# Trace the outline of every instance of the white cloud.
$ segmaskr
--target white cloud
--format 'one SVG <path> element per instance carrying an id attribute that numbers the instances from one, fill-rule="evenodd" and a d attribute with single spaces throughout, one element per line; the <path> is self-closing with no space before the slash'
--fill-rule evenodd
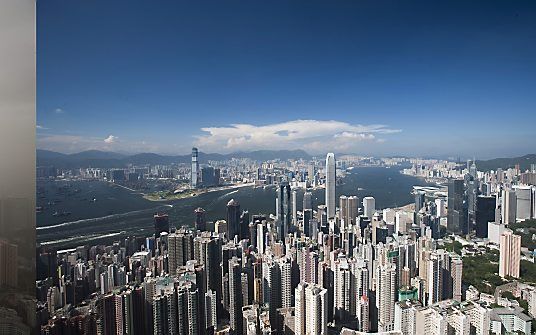
<path id="1" fill-rule="evenodd" d="M 250 124 L 233 124 L 221 127 L 207 127 L 200 129 L 206 133 L 196 137 L 195 145 L 205 152 L 218 152 L 243 150 L 274 149 L 295 149 L 299 148 L 315 152 L 335 151 L 348 150 L 359 150 L 363 142 L 374 143 L 381 143 L 386 140 L 377 136 L 382 135 L 387 135 L 400 132 L 401 130 L 378 124 L 368 125 L 362 125 L 332 120 L 325 121 L 321 120 L 294 120 L 285 122 L 258 126 Z"/>
<path id="2" fill-rule="evenodd" d="M 54 112 L 57 114 L 63 114 L 65 111 L 64 110 L 60 108 L 56 108 Z"/>
<path id="3" fill-rule="evenodd" d="M 118 139 L 119 138 L 113 135 L 109 135 L 108 137 L 104 139 L 104 142 L 108 144 L 110 144 L 115 143 Z"/>
<path id="4" fill-rule="evenodd" d="M 327 121 L 317 120 L 295 120 L 286 122 L 265 125 L 237 124 L 219 127 L 207 127 L 200 129 L 205 132 L 196 137 L 193 144 L 205 152 L 218 152 L 222 153 L 238 151 L 247 151 L 265 149 L 302 149 L 313 154 L 331 151 L 342 153 L 366 153 L 377 152 L 383 148 L 382 144 L 390 135 L 402 131 L 383 125 L 363 125 L 331 120 Z M 78 152 L 86 150 L 97 150 L 125 152 L 134 153 L 147 152 L 174 154 L 186 153 L 192 143 L 168 141 L 162 143 L 162 141 L 154 142 L 146 138 L 126 138 L 113 135 L 103 136 L 84 136 L 76 134 L 54 134 L 37 132 L 37 148 L 68 153 Z M 177 140 L 185 140 L 178 135 Z"/>
<path id="5" fill-rule="evenodd" d="M 373 140 L 376 138 L 374 134 L 368 133 L 358 133 L 345 131 L 341 133 L 339 133 L 334 135 L 335 138 L 345 138 L 352 139 L 369 140 Z"/>
<path id="6" fill-rule="evenodd" d="M 36 125 L 36 129 L 41 130 L 47 130 L 50 128 L 47 128 L 41 125 Z"/>

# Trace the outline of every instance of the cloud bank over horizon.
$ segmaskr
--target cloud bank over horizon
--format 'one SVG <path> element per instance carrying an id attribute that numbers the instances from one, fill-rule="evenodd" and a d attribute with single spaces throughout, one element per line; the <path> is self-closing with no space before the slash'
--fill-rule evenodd
<path id="1" fill-rule="evenodd" d="M 37 140 L 38 148 L 66 153 L 71 153 L 89 150 L 115 151 L 132 153 L 149 152 L 171 154 L 188 153 L 192 145 L 205 152 L 229 153 L 239 151 L 270 150 L 290 150 L 301 149 L 313 154 L 331 151 L 339 152 L 358 153 L 364 150 L 364 146 L 382 145 L 388 136 L 403 131 L 380 124 L 362 125 L 333 120 L 305 120 L 299 119 L 284 122 L 261 125 L 239 123 L 222 126 L 202 127 L 199 133 L 193 136 L 193 141 L 189 143 L 176 144 L 170 143 L 153 143 L 140 139 L 127 139 L 114 135 L 104 137 L 69 134 L 38 133 Z M 37 131 L 48 129 L 43 127 Z"/>
<path id="2" fill-rule="evenodd" d="M 328 151 L 345 152 L 358 152 L 363 150 L 363 144 L 380 144 L 386 141 L 385 136 L 401 132 L 403 130 L 391 128 L 386 125 L 376 124 L 368 125 L 352 124 L 345 122 L 333 120 L 315 120 L 300 119 L 264 125 L 242 124 L 232 124 L 228 126 L 214 127 L 204 127 L 200 129 L 205 133 L 197 136 L 194 145 L 204 152 L 220 152 L 249 151 L 267 149 L 277 150 L 288 149 L 302 149 L 311 153 L 323 153 Z"/>

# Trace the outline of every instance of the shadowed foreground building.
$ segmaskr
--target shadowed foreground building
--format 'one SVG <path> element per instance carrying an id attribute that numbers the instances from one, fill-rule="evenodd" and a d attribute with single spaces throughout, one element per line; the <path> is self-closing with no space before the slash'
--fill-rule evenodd
<path id="1" fill-rule="evenodd" d="M 157 214 L 154 214 L 154 224 L 155 236 L 158 238 L 162 232 L 169 232 L 169 218 L 168 214 L 159 213 L 155 213 Z"/>

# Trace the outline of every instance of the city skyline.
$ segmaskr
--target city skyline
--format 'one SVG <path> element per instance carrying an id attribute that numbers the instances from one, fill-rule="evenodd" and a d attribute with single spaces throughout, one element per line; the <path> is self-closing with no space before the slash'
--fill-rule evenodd
<path id="1" fill-rule="evenodd" d="M 312 154 L 323 154 L 330 151 L 371 155 L 432 155 L 488 158 L 531 154 L 536 137 L 531 127 L 535 120 L 534 80 L 536 48 L 534 44 L 536 7 L 529 2 L 488 5 L 482 2 L 454 3 L 440 6 L 417 2 L 396 6 L 368 2 L 314 3 L 303 6 L 285 3 L 234 5 L 215 3 L 208 9 L 197 4 L 166 4 L 157 8 L 147 4 L 95 3 L 82 5 L 51 2 L 37 4 L 37 77 L 37 148 L 70 153 L 91 149 L 136 153 L 187 154 L 193 145 L 203 152 L 228 152 L 268 149 L 303 149 Z"/>
<path id="2" fill-rule="evenodd" d="M 42 333 L 65 332 L 82 323 L 85 334 L 151 333 L 156 334 L 297 334 L 325 335 L 330 333 L 351 334 L 478 334 L 517 332 L 528 334 L 535 332 L 536 298 L 533 227 L 536 222 L 536 163 L 523 170 L 518 166 L 488 171 L 479 170 L 476 162 L 461 163 L 431 159 L 340 157 L 328 152 L 325 159 L 275 160 L 230 159 L 199 165 L 199 151 L 193 147 L 189 165 L 131 165 L 120 168 L 65 168 L 43 167 L 38 170 L 38 197 L 50 207 L 62 206 L 62 213 L 38 206 L 41 218 L 58 218 L 60 223 L 40 225 L 38 231 L 42 240 L 38 246 L 37 314 Z M 120 195 L 110 196 L 114 188 L 133 200 L 141 196 L 148 201 L 166 201 L 151 209 L 100 216 L 96 211 Z M 403 178 L 410 178 L 405 201 L 402 196 L 388 207 L 379 203 L 383 193 L 365 184 L 371 178 L 389 194 L 404 188 Z M 71 211 L 64 211 L 72 197 L 77 206 L 92 207 L 89 221 L 75 217 Z M 87 237 L 63 239 L 55 230 L 64 228 L 76 237 L 80 228 Z M 89 206 L 83 183 L 88 183 L 93 197 Z M 147 214 L 157 209 L 152 225 L 148 225 Z M 104 186 L 104 193 L 95 192 L 98 184 Z M 143 216 L 138 228 L 135 214 Z M 57 317 L 70 310 L 69 317 Z"/>

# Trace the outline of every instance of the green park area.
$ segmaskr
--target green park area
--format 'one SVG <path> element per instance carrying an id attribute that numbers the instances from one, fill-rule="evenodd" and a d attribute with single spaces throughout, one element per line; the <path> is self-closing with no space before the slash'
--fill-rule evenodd
<path id="1" fill-rule="evenodd" d="M 472 285 L 481 292 L 486 293 L 493 294 L 496 287 L 505 283 L 498 274 L 499 267 L 498 263 L 499 259 L 499 253 L 495 250 L 490 249 L 485 254 L 472 256 L 463 257 L 463 267 L 462 280 L 467 286 Z"/>
<path id="2" fill-rule="evenodd" d="M 467 285 L 472 285 L 478 289 L 481 292 L 492 294 L 494 293 L 496 287 L 514 279 L 515 278 L 507 278 L 504 281 L 498 274 L 499 267 L 498 263 L 499 259 L 499 251 L 490 249 L 486 253 L 482 255 L 463 257 L 463 271 L 462 280 Z M 519 281 L 530 284 L 536 284 L 536 264 L 526 260 L 521 260 L 520 265 L 520 276 Z"/>
<path id="3" fill-rule="evenodd" d="M 509 228 L 513 230 L 515 234 L 520 235 L 522 239 L 522 247 L 526 247 L 530 250 L 536 249 L 536 241 L 531 238 L 536 232 L 536 222 L 535 218 L 530 220 L 526 220 L 522 222 L 510 224 Z"/>
<path id="4" fill-rule="evenodd" d="M 520 278 L 507 278 L 503 279 L 498 275 L 499 265 L 499 251 L 494 249 L 487 248 L 485 254 L 463 257 L 463 269 L 462 280 L 465 286 L 471 285 L 481 292 L 490 294 L 494 294 L 496 287 L 514 280 L 530 284 L 536 284 L 536 264 L 526 260 L 520 260 Z M 536 220 L 526 220 L 526 221 L 511 225 L 510 228 L 517 234 L 522 236 L 522 246 L 527 247 L 532 250 L 536 247 L 536 243 L 532 239 L 532 234 L 536 233 Z M 512 293 L 507 291 L 502 293 L 502 296 L 511 300 L 517 300 L 527 315 L 528 312 L 528 305 L 527 301 L 515 297 Z M 462 243 L 456 242 L 445 243 L 445 249 L 461 254 Z M 536 323 L 533 322 L 533 330 L 536 335 Z M 491 307 L 498 307 L 497 304 Z M 524 231 L 519 231 L 520 227 Z"/>
<path id="5" fill-rule="evenodd" d="M 477 288 L 481 292 L 493 294 L 496 287 L 514 279 L 508 278 L 504 280 L 498 276 L 499 264 L 499 251 L 493 249 L 487 248 L 485 254 L 463 257 L 463 281 L 466 286 L 471 285 Z M 513 224 L 509 226 L 514 232 L 522 237 L 522 247 L 526 247 L 533 251 L 536 247 L 536 241 L 532 241 L 532 235 L 536 233 L 536 220 L 525 220 L 525 221 Z M 527 283 L 536 284 L 536 264 L 526 260 L 521 260 L 520 265 L 520 276 L 519 281 Z M 447 250 L 461 255 L 461 251 L 463 247 L 461 243 L 456 241 L 444 243 L 443 247 Z"/>
<path id="6" fill-rule="evenodd" d="M 160 191 L 147 194 L 144 195 L 144 198 L 153 201 L 162 201 L 182 199 L 185 198 L 192 197 L 204 192 L 205 191 L 195 190 L 186 190 L 182 192 L 175 193 L 172 191 Z"/>

